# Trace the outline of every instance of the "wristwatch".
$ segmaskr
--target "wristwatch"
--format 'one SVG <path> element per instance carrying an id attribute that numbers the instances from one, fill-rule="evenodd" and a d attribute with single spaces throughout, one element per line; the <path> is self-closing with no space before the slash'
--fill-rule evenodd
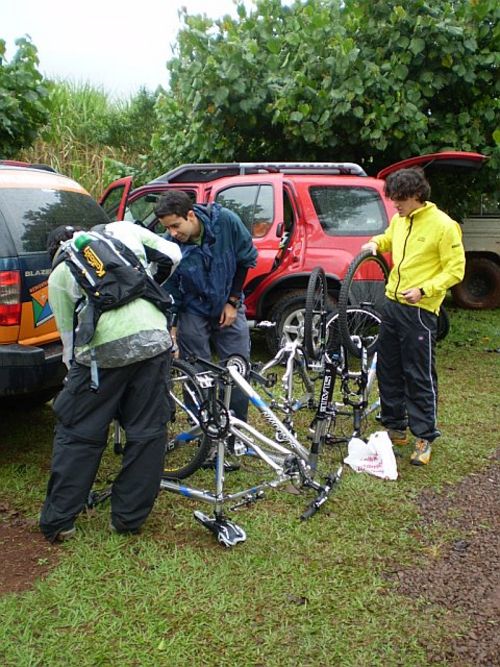
<path id="1" fill-rule="evenodd" d="M 423 288 L 420 287 L 419 289 L 422 297 L 425 296 L 425 292 Z"/>
<path id="2" fill-rule="evenodd" d="M 242 303 L 241 299 L 240 299 L 236 297 L 230 297 L 227 299 L 227 303 L 228 303 L 235 308 L 238 309 L 241 307 Z"/>

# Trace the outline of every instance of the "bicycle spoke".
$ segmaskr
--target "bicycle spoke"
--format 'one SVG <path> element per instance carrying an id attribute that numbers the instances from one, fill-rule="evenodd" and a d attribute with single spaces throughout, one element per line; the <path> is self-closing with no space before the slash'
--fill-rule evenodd
<path id="1" fill-rule="evenodd" d="M 342 342 L 350 353 L 355 356 L 360 356 L 360 337 L 368 338 L 366 347 L 370 353 L 373 349 L 378 333 L 378 328 L 385 295 L 385 287 L 389 272 L 387 264 L 382 256 L 372 255 L 370 251 L 365 251 L 355 257 L 348 270 L 342 284 L 339 296 L 339 328 Z"/>
<path id="2" fill-rule="evenodd" d="M 204 394 L 196 382 L 196 370 L 189 364 L 180 360 L 173 360 L 172 364 L 169 397 L 172 413 L 172 419 L 167 425 L 167 434 L 163 476 L 166 478 L 181 479 L 190 475 L 199 468 L 206 458 L 211 444 L 201 431 L 198 425 L 199 410 L 204 398 Z"/>

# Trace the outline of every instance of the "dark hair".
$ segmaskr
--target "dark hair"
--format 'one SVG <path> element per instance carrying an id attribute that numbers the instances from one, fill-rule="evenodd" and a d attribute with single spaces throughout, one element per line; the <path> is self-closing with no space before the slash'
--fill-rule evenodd
<path id="1" fill-rule="evenodd" d="M 180 190 L 171 190 L 162 195 L 155 207 L 155 213 L 158 218 L 173 215 L 183 218 L 187 218 L 188 212 L 193 209 L 193 203 L 188 194 Z"/>
<path id="2" fill-rule="evenodd" d="M 68 225 L 61 225 L 50 231 L 47 238 L 47 251 L 52 262 L 61 244 L 65 241 L 71 239 L 76 231 L 81 231 L 82 227 L 75 227 Z"/>
<path id="3" fill-rule="evenodd" d="M 422 169 L 418 168 L 408 168 L 399 170 L 389 175 L 386 180 L 384 192 L 387 197 L 391 199 L 398 199 L 402 200 L 414 197 L 423 203 L 430 198 L 431 189 L 429 184 Z"/>

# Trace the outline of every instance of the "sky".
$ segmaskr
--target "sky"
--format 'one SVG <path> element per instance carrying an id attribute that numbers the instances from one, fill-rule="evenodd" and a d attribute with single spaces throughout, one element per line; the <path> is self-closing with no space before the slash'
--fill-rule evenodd
<path id="1" fill-rule="evenodd" d="M 139 0 L 133 3 L 125 0 L 18 0 L 0 0 L 0 38 L 6 41 L 6 60 L 10 62 L 16 51 L 15 40 L 28 34 L 38 51 L 39 69 L 44 76 L 58 80 L 67 80 L 73 83 L 88 83 L 102 89 L 116 99 L 128 99 L 143 86 L 152 91 L 159 85 L 168 86 L 166 62 L 172 58 L 172 50 L 179 28 L 178 10 L 184 5 L 190 14 L 205 14 L 211 18 L 218 18 L 226 14 L 236 16 L 234 0 Z M 253 6 L 250 0 L 245 5 Z"/>

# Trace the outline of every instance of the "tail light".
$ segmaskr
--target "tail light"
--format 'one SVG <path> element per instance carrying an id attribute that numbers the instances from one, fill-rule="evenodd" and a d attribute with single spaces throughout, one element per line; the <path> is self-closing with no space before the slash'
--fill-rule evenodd
<path id="1" fill-rule="evenodd" d="M 19 271 L 0 271 L 0 325 L 7 326 L 19 325 L 21 317 L 21 280 Z"/>

